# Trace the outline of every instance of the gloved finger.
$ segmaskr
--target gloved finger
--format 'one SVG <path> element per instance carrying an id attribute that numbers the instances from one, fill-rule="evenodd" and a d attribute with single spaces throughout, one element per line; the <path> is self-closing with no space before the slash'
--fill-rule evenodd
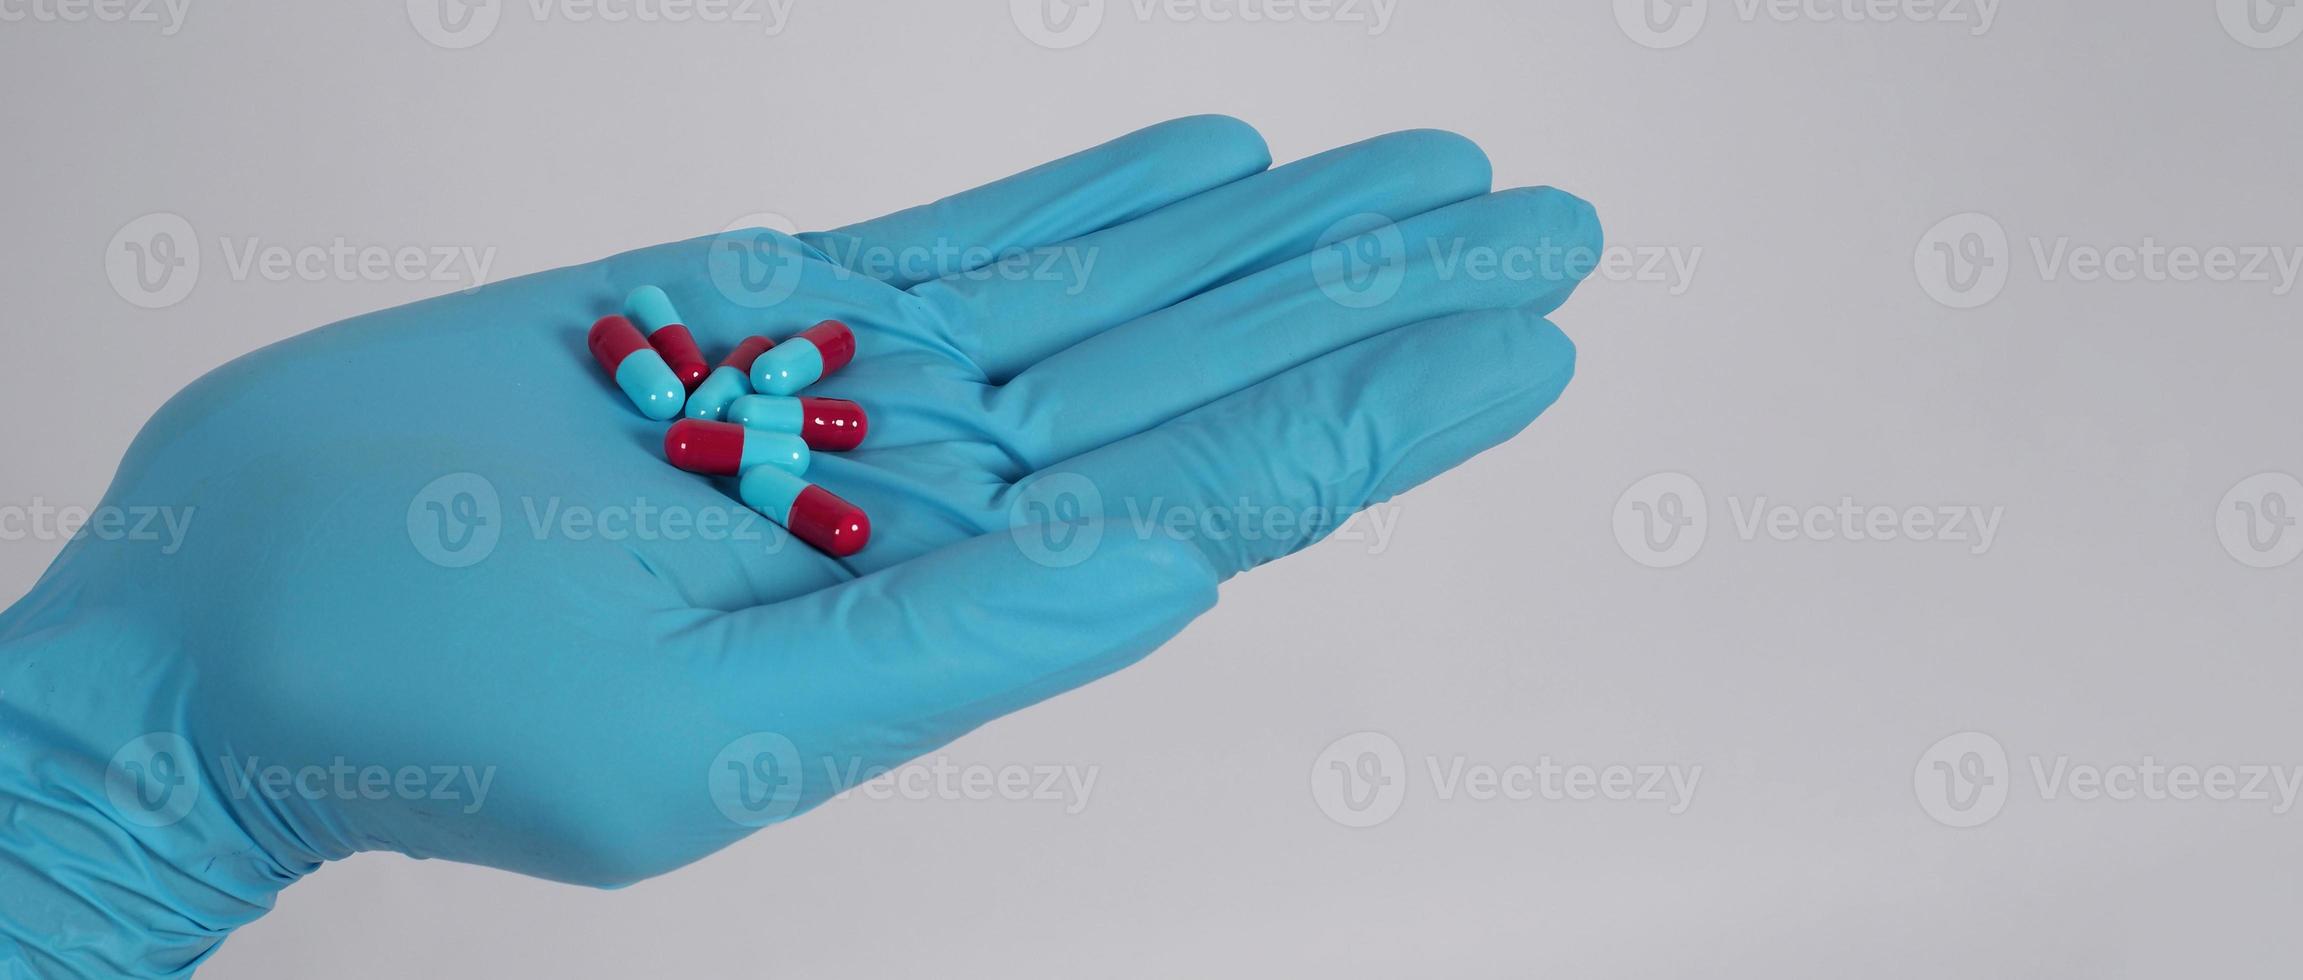
<path id="1" fill-rule="evenodd" d="M 748 336 L 761 335 L 779 342 L 824 319 L 837 318 L 851 327 L 857 337 L 857 358 L 874 361 L 892 354 L 925 354 L 904 364 L 906 370 L 948 368 L 950 373 L 974 378 L 974 368 L 949 347 L 944 328 L 915 296 L 880 281 L 852 273 L 797 238 L 772 229 L 744 228 L 620 254 L 602 263 L 584 298 L 598 314 L 626 311 L 630 292 L 641 285 L 658 287 L 714 365 Z M 654 326 L 633 318 L 645 330 Z"/>
<path id="2" fill-rule="evenodd" d="M 1548 188 L 1500 192 L 1435 211 L 1329 247 L 1090 338 L 1034 366 L 995 392 L 991 426 L 993 437 L 1028 466 L 1039 467 L 1133 435 L 1327 353 L 1406 324 L 1469 310 L 1524 307 L 1537 316 L 1554 310 L 1589 271 L 1601 245 L 1600 227 L 1591 206 L 1570 194 Z M 1365 265 L 1371 274 L 1355 277 L 1355 264 Z"/>
<path id="3" fill-rule="evenodd" d="M 1172 120 L 942 200 L 826 232 L 805 233 L 798 237 L 854 271 L 906 289 L 931 279 L 980 267 L 1006 254 L 1087 234 L 1268 168 L 1270 156 L 1262 137 L 1245 122 L 1221 115 L 1201 115 Z"/>
<path id="4" fill-rule="evenodd" d="M 660 288 L 691 330 L 713 330 L 731 342 L 749 334 L 765 332 L 777 337 L 812 324 L 813 320 L 784 329 L 775 328 L 828 305 L 892 311 L 903 305 L 918 305 L 900 291 L 853 274 L 798 237 L 769 227 L 741 227 L 621 253 L 602 261 L 581 286 L 601 311 L 623 312 L 630 290 L 646 285 Z"/>
<path id="5" fill-rule="evenodd" d="M 814 751 L 892 764 L 917 755 L 990 720 L 1125 667 L 1170 638 L 1216 602 L 1215 573 L 1192 548 L 1172 540 L 1115 540 L 1075 552 L 1053 553 L 1032 544 L 1044 537 L 1036 527 L 971 538 L 878 572 L 789 600 L 713 615 L 674 638 L 703 675 L 705 689 L 729 692 L 727 710 L 790 734 L 811 732 L 855 740 L 847 746 L 813 746 Z M 759 716 L 759 705 L 782 705 L 774 717 Z"/>
<path id="6" fill-rule="evenodd" d="M 1468 312 L 1400 328 L 1333 353 L 1141 434 L 1038 472 L 1009 490 L 1009 513 L 1084 513 L 1107 548 L 1112 539 L 1186 540 L 1196 545 L 1224 578 L 1301 549 L 1327 535 L 1351 515 L 1421 483 L 1518 433 L 1555 400 L 1573 374 L 1574 348 L 1567 338 L 1530 308 Z"/>
<path id="7" fill-rule="evenodd" d="M 1036 362 L 1101 331 L 1310 252 L 1337 223 L 1365 216 L 1398 221 L 1488 192 L 1492 171 L 1478 145 L 1452 133 L 1426 130 L 1396 133 L 1329 151 L 1225 185 L 1123 224 L 1034 250 L 985 273 L 956 275 L 918 286 L 913 293 L 944 311 L 947 322 L 982 325 L 960 345 L 990 380 L 1004 380 Z"/>

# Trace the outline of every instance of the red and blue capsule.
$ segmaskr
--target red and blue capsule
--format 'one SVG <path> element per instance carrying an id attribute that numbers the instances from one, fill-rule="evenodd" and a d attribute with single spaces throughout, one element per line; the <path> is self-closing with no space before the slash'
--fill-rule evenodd
<path id="1" fill-rule="evenodd" d="M 729 422 L 683 419 L 674 423 L 666 433 L 664 445 L 666 458 L 678 469 L 709 475 L 734 476 L 756 467 L 773 467 L 795 475 L 805 474 L 811 461 L 811 451 L 802 439 L 794 435 L 749 429 Z"/>
<path id="2" fill-rule="evenodd" d="M 751 379 L 754 390 L 767 395 L 790 396 L 811 384 L 838 371 L 852 360 L 856 350 L 856 339 L 848 326 L 838 320 L 825 320 L 778 345 L 760 356 L 753 364 Z"/>
<path id="3" fill-rule="evenodd" d="M 837 452 L 856 449 L 865 438 L 868 420 L 860 404 L 844 399 L 763 395 L 748 395 L 734 400 L 725 410 L 726 421 L 765 431 L 796 434 L 812 449 Z"/>
<path id="4" fill-rule="evenodd" d="M 685 387 L 656 350 L 628 319 L 619 315 L 611 315 L 598 320 L 588 332 L 588 347 L 596 360 L 641 413 L 651 419 L 662 421 L 680 415 L 686 396 Z"/>
<path id="5" fill-rule="evenodd" d="M 758 356 L 774 346 L 774 342 L 766 337 L 754 336 L 743 340 L 688 397 L 685 414 L 691 419 L 722 420 L 731 403 L 750 395 L 749 373 Z"/>
<path id="6" fill-rule="evenodd" d="M 745 471 L 739 483 L 739 496 L 743 502 L 783 526 L 807 544 L 836 557 L 849 557 L 864 548 L 871 536 L 871 523 L 864 510 L 795 474 L 771 467 L 760 467 Z"/>
<path id="7" fill-rule="evenodd" d="M 693 392 L 706 377 L 709 366 L 691 332 L 664 291 L 655 285 L 645 285 L 632 290 L 626 299 L 625 314 L 639 327 L 688 391 Z"/>

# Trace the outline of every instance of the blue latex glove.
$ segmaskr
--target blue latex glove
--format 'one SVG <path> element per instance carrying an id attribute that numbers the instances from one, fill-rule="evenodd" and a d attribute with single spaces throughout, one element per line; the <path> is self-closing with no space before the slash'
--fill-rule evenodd
<path id="1" fill-rule="evenodd" d="M 1546 321 L 1600 245 L 1588 206 L 1550 189 L 1489 193 L 1489 164 L 1466 139 L 1434 131 L 1389 135 L 1272 170 L 1260 136 L 1236 119 L 1201 117 L 1170 122 L 944 201 L 824 234 L 745 232 L 664 245 L 352 319 L 250 354 L 195 382 L 145 427 L 105 500 L 190 517 L 178 551 L 149 540 L 76 540 L 0 623 L 0 958 L 63 974 L 179 974 L 322 862 L 377 848 L 603 887 L 633 882 L 696 860 L 846 788 L 821 775 L 899 765 L 998 717 L 1133 663 L 1214 604 L 1218 582 L 1316 541 L 1346 515 L 1412 487 L 1515 434 L 1550 404 L 1571 376 L 1573 347 Z M 844 318 L 860 339 L 855 363 L 809 392 L 861 401 L 874 421 L 863 450 L 819 457 L 810 479 L 866 508 L 877 526 L 869 549 L 836 562 L 743 515 L 724 482 L 677 472 L 660 459 L 663 426 L 642 419 L 585 356 L 585 327 L 649 282 L 668 290 L 713 358 L 752 332 L 783 336 L 825 317 Z M 1228 512 L 1242 503 L 1314 517 L 1281 535 L 1140 533 L 1130 505 Z M 1466 251 L 1521 256 L 1517 274 L 1460 262 Z M 1379 221 L 1399 222 L 1326 248 L 1321 238 Z"/>

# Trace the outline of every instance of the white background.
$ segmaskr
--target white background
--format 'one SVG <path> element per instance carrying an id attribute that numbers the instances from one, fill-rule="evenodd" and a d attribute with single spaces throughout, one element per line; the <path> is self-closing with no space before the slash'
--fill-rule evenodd
<path id="1" fill-rule="evenodd" d="M 1603 3 L 1406 2 L 1376 31 L 1371 0 L 1339 9 L 1357 20 L 1210 20 L 1239 6 L 1099 4 L 1101 23 L 1058 50 L 1034 3 L 822 2 L 754 8 L 761 21 L 609 22 L 505 0 L 491 30 L 426 41 L 437 5 L 191 3 L 179 24 L 63 21 L 11 0 L 2 25 L 0 324 L 0 506 L 94 504 L 137 426 L 182 384 L 257 345 L 464 283 L 234 278 L 218 242 L 494 248 L 494 279 L 718 230 L 754 211 L 824 228 L 941 196 L 1175 115 L 1224 111 L 1259 126 L 1282 161 L 1400 127 L 1454 128 L 1487 148 L 1500 185 L 1557 184 L 1597 203 L 1611 244 L 1694 262 L 1693 277 L 1597 276 L 1555 318 L 1580 345 L 1579 378 L 1526 435 L 1394 503 L 1387 547 L 1338 540 L 1227 585 L 1221 607 L 1140 667 L 971 735 L 944 754 L 953 765 L 1093 768 L 1088 802 L 846 799 L 671 876 L 610 894 L 374 854 L 324 869 L 228 942 L 203 974 L 218 977 L 1253 976 L 2288 976 L 2297 956 L 2302 813 L 2257 800 L 2049 799 L 2031 766 L 2303 766 L 2302 562 L 2251 568 L 2229 506 L 2276 495 L 2303 517 L 2303 491 L 2251 476 L 2303 472 L 2303 300 L 2270 282 L 2087 280 L 2037 261 L 2033 245 L 2303 248 L 2301 42 L 2244 30 L 2244 1 L 1995 5 L 1993 24 L 1846 20 L 1836 0 L 1775 17 L 1714 0 L 1694 34 L 1651 33 Z M 1534 766 L 1701 767 L 1684 813 L 1657 801 L 1444 798 L 1429 766 Z M 1993 542 L 1781 539 L 1737 526 L 1754 507 L 1840 505 L 1978 509 L 2001 514 Z M 106 277 L 114 232 L 151 212 L 179 214 L 202 241 L 203 274 L 180 303 L 131 306 Z M 1659 472 L 1708 523 L 1697 552 L 1646 549 L 1633 486 Z M 1947 293 L 1930 230 L 1967 213 L 1947 243 L 1996 227 L 1997 294 Z M 1375 822 L 1312 774 L 1367 751 L 1399 807 Z M 62 542 L 0 539 L 0 595 L 27 590 Z M 2004 808 L 1959 810 L 1933 762 L 1993 780 Z"/>

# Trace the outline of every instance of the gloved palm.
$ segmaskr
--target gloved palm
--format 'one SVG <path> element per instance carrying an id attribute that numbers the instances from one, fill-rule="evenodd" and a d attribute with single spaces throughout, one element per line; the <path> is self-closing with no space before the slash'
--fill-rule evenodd
<path id="1" fill-rule="evenodd" d="M 944 202 L 826 234 L 744 232 L 661 246 L 360 317 L 249 355 L 196 382 L 148 425 L 125 461 L 107 503 L 177 508 L 191 517 L 181 550 L 161 556 L 148 541 L 76 541 L 27 598 L 0 618 L 0 707 L 40 748 L 0 780 L 19 832 L 0 840 L 0 882 L 42 902 L 90 890 L 33 881 L 67 839 L 123 865 L 82 872 L 146 897 L 97 915 L 35 923 L 0 898 L 1 929 L 19 941 L 132 920 L 150 932 L 140 943 L 95 937 L 51 965 L 170 969 L 192 962 L 297 875 L 356 850 L 387 849 L 591 884 L 626 883 L 683 865 L 845 789 L 833 776 L 902 763 L 987 721 L 1132 663 L 1212 604 L 1218 581 L 1309 544 L 1354 510 L 1396 494 L 1512 435 L 1549 404 L 1570 376 L 1573 348 L 1540 317 L 1562 301 L 1600 242 L 1589 208 L 1557 191 L 1488 193 L 1488 168 L 1476 147 L 1443 133 L 1395 134 L 1271 171 L 1255 134 L 1230 119 L 1177 120 Z M 873 416 L 870 441 L 850 455 L 819 454 L 809 478 L 869 511 L 873 544 L 844 562 L 821 555 L 740 508 L 730 487 L 665 465 L 659 424 L 640 418 L 584 355 L 584 328 L 635 285 L 663 285 L 713 359 L 750 333 L 782 337 L 826 317 L 846 320 L 860 339 L 855 363 L 808 392 L 858 400 Z M 1273 533 L 1192 534 L 1244 503 L 1299 516 Z M 413 769 L 425 785 L 372 791 L 360 774 Z M 264 782 L 272 770 L 355 774 L 283 786 Z M 1465 251 L 1537 256 L 1482 273 Z M 1399 222 L 1335 247 L 1321 240 L 1377 221 Z M 24 833 L 32 812 L 77 830 Z"/>

